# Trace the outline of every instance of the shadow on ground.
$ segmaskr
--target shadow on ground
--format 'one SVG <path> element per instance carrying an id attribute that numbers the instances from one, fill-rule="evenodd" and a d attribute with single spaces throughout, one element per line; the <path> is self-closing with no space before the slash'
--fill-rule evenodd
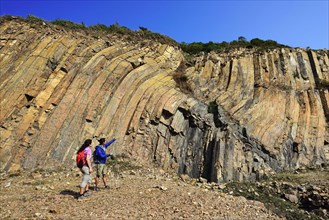
<path id="1" fill-rule="evenodd" d="M 79 194 L 79 192 L 71 190 L 64 190 L 59 193 L 62 195 L 69 195 L 75 197 L 73 198 L 77 198 Z"/>

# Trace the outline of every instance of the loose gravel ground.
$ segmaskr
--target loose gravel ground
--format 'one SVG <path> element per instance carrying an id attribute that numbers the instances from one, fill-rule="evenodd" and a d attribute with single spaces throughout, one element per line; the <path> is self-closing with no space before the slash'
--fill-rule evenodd
<path id="1" fill-rule="evenodd" d="M 265 208 L 262 203 L 241 197 L 236 197 L 224 193 L 219 190 L 209 190 L 188 183 L 176 175 L 171 175 L 152 169 L 145 169 L 136 171 L 128 171 L 116 176 L 110 174 L 108 180 L 111 187 L 108 191 L 101 184 L 101 192 L 92 191 L 91 197 L 84 201 L 77 201 L 78 189 L 81 178 L 77 170 L 56 172 L 45 172 L 23 173 L 14 176 L 2 175 L 0 182 L 1 189 L 0 194 L 0 219 L 7 219 L 219 219 L 283 219 Z"/>

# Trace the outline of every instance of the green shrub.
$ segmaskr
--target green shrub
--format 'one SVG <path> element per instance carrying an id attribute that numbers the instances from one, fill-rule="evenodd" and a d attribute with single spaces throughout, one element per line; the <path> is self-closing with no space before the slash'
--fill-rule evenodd
<path id="1" fill-rule="evenodd" d="M 258 38 L 255 38 L 250 41 L 251 45 L 256 46 L 262 46 L 264 44 L 264 40 L 262 40 Z"/>
<path id="2" fill-rule="evenodd" d="M 109 28 L 105 25 L 101 24 L 96 24 L 98 25 L 93 25 L 88 27 L 92 30 L 99 31 L 107 31 L 108 29 Z"/>
<path id="3" fill-rule="evenodd" d="M 102 31 L 110 33 L 115 33 L 123 35 L 128 34 L 130 34 L 134 31 L 132 31 L 126 27 L 122 26 L 121 27 L 117 21 L 116 23 L 109 26 L 108 26 L 101 24 L 94 25 L 89 27 L 89 29 L 97 31 Z"/>
<path id="4" fill-rule="evenodd" d="M 144 27 L 139 26 L 141 27 L 138 28 L 142 31 L 148 31 L 148 29 Z"/>
<path id="5" fill-rule="evenodd" d="M 131 160 L 127 159 L 111 158 L 112 159 L 108 159 L 106 163 L 107 165 L 113 173 L 116 176 L 120 175 L 122 172 L 127 171 L 134 170 L 138 170 L 142 168 L 141 166 L 134 164 Z"/>
<path id="6" fill-rule="evenodd" d="M 72 29 L 81 29 L 85 28 L 85 26 L 81 24 L 75 23 L 70 21 L 58 19 L 57 20 L 51 21 L 51 23 L 57 25 Z"/>
<path id="7" fill-rule="evenodd" d="M 186 66 L 184 62 L 181 62 L 179 66 L 175 72 L 174 71 L 173 78 L 179 88 L 186 93 L 191 94 L 193 94 L 193 91 L 191 87 L 188 82 L 188 78 L 185 74 L 185 72 Z"/>
<path id="8" fill-rule="evenodd" d="M 37 17 L 32 15 L 28 15 L 26 19 L 27 19 L 27 21 L 34 23 L 41 24 L 45 22 L 43 19 Z"/>

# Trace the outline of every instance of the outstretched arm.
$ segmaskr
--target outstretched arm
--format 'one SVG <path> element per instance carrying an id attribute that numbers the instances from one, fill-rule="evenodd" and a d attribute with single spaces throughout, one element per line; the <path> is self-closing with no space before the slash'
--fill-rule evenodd
<path id="1" fill-rule="evenodd" d="M 105 143 L 104 147 L 106 148 L 116 141 L 116 140 L 114 137 L 113 139 L 106 143 Z"/>

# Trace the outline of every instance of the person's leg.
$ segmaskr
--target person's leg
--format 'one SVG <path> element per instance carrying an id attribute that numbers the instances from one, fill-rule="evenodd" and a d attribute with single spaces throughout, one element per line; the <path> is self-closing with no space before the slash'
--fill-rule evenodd
<path id="1" fill-rule="evenodd" d="M 100 164 L 96 164 L 96 170 L 95 185 L 95 190 L 98 191 L 99 190 L 98 186 L 99 182 L 99 178 L 101 174 L 101 169 L 99 168 L 101 168 Z"/>
<path id="2" fill-rule="evenodd" d="M 86 188 L 85 186 L 85 191 L 88 191 L 89 189 L 89 184 L 91 183 L 87 183 Z"/>
<path id="3" fill-rule="evenodd" d="M 84 195 L 90 196 L 88 195 L 90 195 L 89 188 L 89 187 L 92 182 L 92 177 L 90 172 L 89 174 L 89 167 L 88 170 L 88 174 L 86 178 L 87 178 L 87 183 L 85 189 Z"/>
<path id="4" fill-rule="evenodd" d="M 80 186 L 79 196 L 82 196 L 84 194 L 85 190 L 85 188 L 81 187 Z"/>
<path id="5" fill-rule="evenodd" d="M 102 170 L 102 177 L 103 183 L 105 187 L 105 188 L 109 188 L 106 182 L 106 175 L 107 171 L 106 166 L 104 163 Z"/>
<path id="6" fill-rule="evenodd" d="M 89 168 L 87 166 L 83 166 L 81 169 L 82 175 L 83 173 L 82 180 L 82 181 L 80 185 L 79 196 L 79 197 L 83 196 L 86 191 L 87 188 L 88 190 L 88 183 L 90 180 Z"/>
<path id="7" fill-rule="evenodd" d="M 105 188 L 107 188 L 106 177 L 105 173 L 102 177 L 102 178 Z"/>
<path id="8" fill-rule="evenodd" d="M 98 176 L 96 174 L 95 179 L 95 188 L 99 187 L 98 186 L 98 181 L 99 183 Z"/>

